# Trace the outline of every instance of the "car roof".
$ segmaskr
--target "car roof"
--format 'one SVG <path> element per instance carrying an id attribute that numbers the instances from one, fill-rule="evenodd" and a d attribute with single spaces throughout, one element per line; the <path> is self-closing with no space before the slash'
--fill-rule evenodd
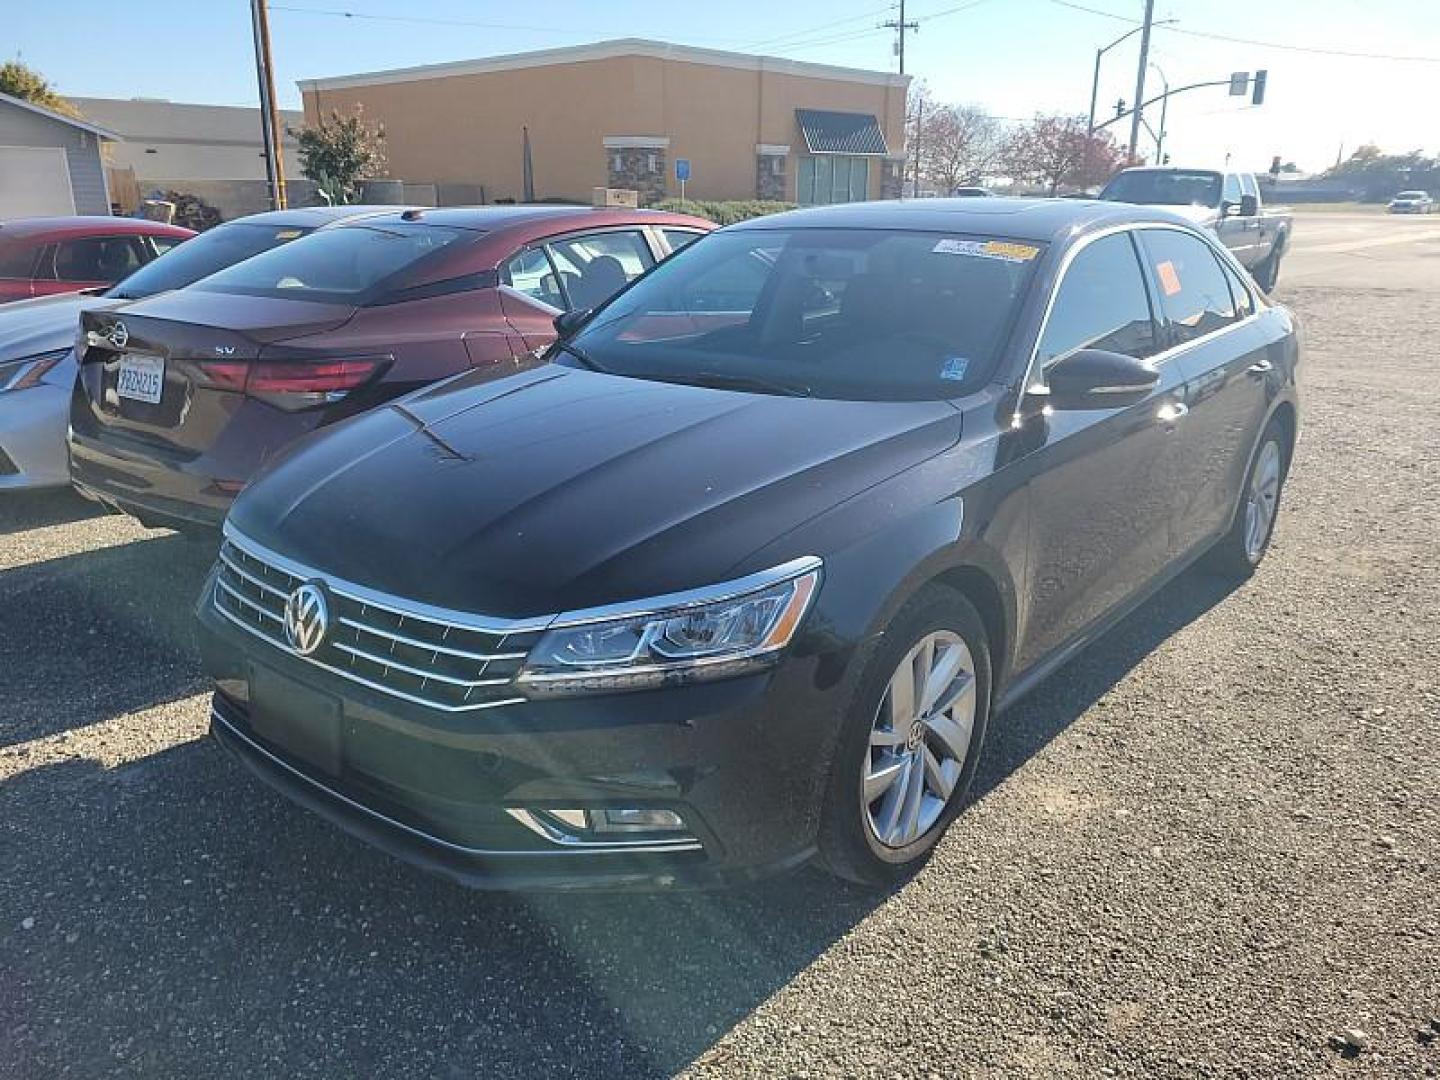
<path id="1" fill-rule="evenodd" d="M 405 206 L 385 205 L 337 205 L 329 206 L 303 207 L 257 213 L 234 219 L 224 224 L 240 222 L 272 226 L 318 228 L 338 222 L 360 218 L 392 214 L 409 209 Z"/>
<path id="2" fill-rule="evenodd" d="M 144 219 L 99 215 L 83 216 L 31 217 L 0 221 L 0 239 L 59 237 L 69 235 L 155 235 L 192 236 L 194 231 L 181 227 Z"/>
<path id="3" fill-rule="evenodd" d="M 1087 199 L 1058 199 L 997 196 L 983 199 L 965 198 L 893 200 L 822 206 L 751 219 L 725 230 L 780 228 L 848 228 L 914 230 L 1003 237 L 1048 243 L 1063 240 L 1107 225 L 1158 222 L 1190 226 L 1182 216 L 1153 207 Z"/>
<path id="4" fill-rule="evenodd" d="M 573 222 L 580 224 L 590 221 L 597 225 L 634 223 L 675 224 L 695 224 L 699 220 L 684 215 L 648 210 L 611 207 L 592 207 L 580 205 L 550 205 L 519 204 L 433 208 L 419 208 L 409 211 L 391 207 L 393 213 L 378 215 L 369 224 L 414 220 L 425 224 L 490 232 L 517 226 L 556 225 L 567 228 Z M 412 214 L 408 220 L 402 216 L 405 212 Z"/>

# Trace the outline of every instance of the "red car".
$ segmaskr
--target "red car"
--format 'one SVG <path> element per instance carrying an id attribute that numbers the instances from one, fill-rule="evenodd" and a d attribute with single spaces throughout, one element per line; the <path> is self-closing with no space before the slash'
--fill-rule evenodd
<path id="1" fill-rule="evenodd" d="M 193 230 L 146 220 L 98 216 L 11 219 L 0 223 L 0 303 L 95 288 L 107 288 L 194 234 Z"/>
<path id="2" fill-rule="evenodd" d="M 597 307 L 658 261 L 715 227 L 703 219 L 661 212 L 552 206 L 512 206 L 399 211 L 333 226 L 225 269 L 187 288 L 114 309 L 83 313 L 78 380 L 71 404 L 70 469 L 80 491 L 153 525 L 218 527 L 235 496 L 273 455 L 306 433 L 472 367 L 503 376 L 534 364 L 555 336 L 555 316 Z"/>

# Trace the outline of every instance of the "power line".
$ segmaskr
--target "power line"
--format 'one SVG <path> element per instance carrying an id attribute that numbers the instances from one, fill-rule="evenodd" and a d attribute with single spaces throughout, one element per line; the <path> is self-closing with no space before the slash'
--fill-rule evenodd
<path id="1" fill-rule="evenodd" d="M 1318 46 L 1308 46 L 1262 40 L 1168 25 L 1156 27 L 1170 33 L 1299 53 L 1332 56 L 1341 58 L 1428 63 L 1440 63 L 1440 57 L 1416 55 L 1375 53 L 1336 49 Z M 1078 3 L 1073 0 L 1048 0 L 1058 6 L 1135 25 L 1137 21 L 1127 16 Z"/>
<path id="2" fill-rule="evenodd" d="M 746 47 L 758 47 L 779 42 L 788 42 L 794 38 L 806 37 L 816 34 L 827 34 L 837 27 L 851 23 L 871 19 L 877 15 L 889 13 L 891 5 L 880 8 L 869 10 L 861 14 L 836 20 L 764 39 L 746 42 Z"/>

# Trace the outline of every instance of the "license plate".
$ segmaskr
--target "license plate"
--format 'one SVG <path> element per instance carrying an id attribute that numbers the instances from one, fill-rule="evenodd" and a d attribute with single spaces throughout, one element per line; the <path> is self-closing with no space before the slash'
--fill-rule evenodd
<path id="1" fill-rule="evenodd" d="M 164 381 L 165 363 L 162 357 L 125 354 L 120 357 L 116 392 L 119 397 L 155 404 L 161 401 Z"/>
<path id="2" fill-rule="evenodd" d="M 264 666 L 250 664 L 250 726 L 260 736 L 304 762 L 330 775 L 339 775 L 342 760 L 341 709 L 338 699 L 310 689 Z"/>

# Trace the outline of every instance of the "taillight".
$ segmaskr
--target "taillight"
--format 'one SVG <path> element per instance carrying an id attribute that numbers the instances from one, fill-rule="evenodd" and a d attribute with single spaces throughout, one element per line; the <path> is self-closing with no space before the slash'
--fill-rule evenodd
<path id="1" fill-rule="evenodd" d="M 236 391 L 286 409 L 298 409 L 336 401 L 375 377 L 390 358 L 353 360 L 244 362 L 230 361 L 201 361 L 196 365 L 202 381 L 215 388 Z"/>

